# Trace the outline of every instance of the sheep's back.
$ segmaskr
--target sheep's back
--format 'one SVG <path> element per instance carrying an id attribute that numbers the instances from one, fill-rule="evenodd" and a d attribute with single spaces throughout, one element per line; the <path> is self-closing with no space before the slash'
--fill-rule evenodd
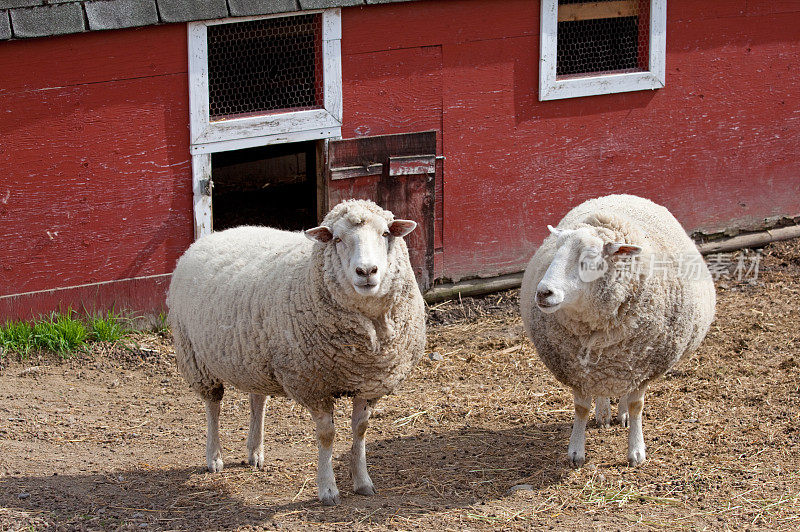
<path id="1" fill-rule="evenodd" d="M 647 244 L 654 253 L 665 253 L 686 252 L 697 254 L 696 246 L 681 225 L 668 209 L 647 199 L 631 195 L 619 194 L 605 196 L 589 200 L 577 206 L 567 213 L 559 224 L 559 228 L 574 228 L 588 217 L 598 212 L 612 214 L 624 219 L 632 221 L 645 239 Z M 641 242 L 627 242 L 631 244 L 641 245 Z"/>

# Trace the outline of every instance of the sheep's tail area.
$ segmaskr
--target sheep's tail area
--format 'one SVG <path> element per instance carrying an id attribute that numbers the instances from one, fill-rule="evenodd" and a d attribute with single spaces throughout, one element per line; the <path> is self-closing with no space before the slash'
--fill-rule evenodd
<path id="1" fill-rule="evenodd" d="M 181 322 L 177 320 L 170 320 L 170 325 L 173 337 L 177 368 L 188 384 L 191 390 L 205 400 L 221 401 L 224 391 L 223 382 L 212 374 L 205 365 L 198 362 L 193 346 Z"/>

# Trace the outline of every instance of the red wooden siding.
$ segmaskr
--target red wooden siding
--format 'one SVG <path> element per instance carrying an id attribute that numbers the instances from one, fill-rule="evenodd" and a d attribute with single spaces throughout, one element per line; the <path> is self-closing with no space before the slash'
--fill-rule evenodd
<path id="1" fill-rule="evenodd" d="M 432 47 L 441 48 L 441 135 L 445 157 L 440 244 L 444 252 L 436 273 L 454 279 L 474 275 L 494 275 L 520 270 L 546 233 L 545 224 L 555 222 L 571 207 L 589 197 L 620 191 L 647 196 L 668 206 L 689 230 L 718 230 L 729 226 L 753 224 L 771 216 L 800 213 L 800 158 L 797 153 L 800 94 L 793 76 L 800 65 L 800 6 L 795 2 L 724 0 L 710 4 L 683 0 L 669 0 L 667 86 L 661 90 L 546 102 L 538 102 L 538 3 L 527 1 L 491 2 L 480 0 L 442 1 L 346 9 L 343 13 L 344 135 L 388 127 L 417 127 L 410 107 L 392 108 L 374 88 L 373 80 L 384 75 L 387 85 L 413 92 L 417 85 L 405 82 L 414 71 L 402 61 L 395 61 L 385 50 L 395 49 L 395 57 L 410 57 Z M 372 75 L 366 67 L 386 73 Z"/>
<path id="2" fill-rule="evenodd" d="M 186 32 L 184 24 L 149 29 L 94 33 L 39 40 L 4 43 L 0 46 L 1 97 L 0 200 L 0 239 L 5 247 L 0 258 L 0 317 L 28 315 L 56 306 L 90 307 L 97 305 L 150 310 L 163 303 L 164 282 L 124 280 L 172 272 L 176 259 L 192 241 L 192 213 L 190 159 L 188 152 L 188 89 L 186 71 Z M 90 284 L 104 283 L 96 286 L 9 298 L 3 296 Z"/>
<path id="3" fill-rule="evenodd" d="M 538 102 L 539 3 L 529 0 L 430 0 L 345 8 L 342 13 L 344 138 L 436 130 L 437 153 L 447 157 L 437 165 L 435 220 L 435 275 L 455 279 L 520 271 L 551 224 L 574 205 L 590 197 L 621 191 L 647 196 L 668 206 L 689 230 L 717 231 L 727 227 L 756 224 L 771 216 L 800 215 L 800 93 L 796 79 L 800 63 L 800 3 L 794 0 L 668 0 L 667 87 L 661 90 Z M 155 310 L 161 306 L 173 263 L 193 239 L 188 102 L 186 26 L 180 24 L 0 43 L 0 318 L 23 317 L 57 307 L 109 307 Z"/>

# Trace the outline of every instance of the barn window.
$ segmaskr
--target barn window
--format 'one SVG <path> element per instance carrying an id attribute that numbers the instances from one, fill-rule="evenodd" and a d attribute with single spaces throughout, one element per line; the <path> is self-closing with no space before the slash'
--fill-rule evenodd
<path id="1" fill-rule="evenodd" d="M 666 0 L 542 0 L 541 35 L 540 100 L 546 100 L 660 88 L 664 86 L 665 52 Z"/>
<path id="2" fill-rule="evenodd" d="M 335 9 L 297 14 L 217 20 L 189 24 L 189 64 L 192 153 L 207 153 L 294 141 L 303 141 L 341 136 L 341 70 L 340 47 L 341 32 L 340 11 Z"/>
<path id="3" fill-rule="evenodd" d="M 321 167 L 317 159 L 323 140 L 341 137 L 342 107 L 341 54 L 341 9 L 326 9 L 268 16 L 235 18 L 188 23 L 190 121 L 195 237 L 199 238 L 215 229 L 244 224 L 264 224 L 293 229 L 315 225 L 319 217 Z"/>

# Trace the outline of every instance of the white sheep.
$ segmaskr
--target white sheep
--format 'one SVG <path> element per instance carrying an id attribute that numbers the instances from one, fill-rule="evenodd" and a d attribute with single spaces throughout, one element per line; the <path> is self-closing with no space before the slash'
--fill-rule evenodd
<path id="1" fill-rule="evenodd" d="M 524 275 L 520 297 L 521 311 L 525 329 L 543 362 L 559 381 L 573 389 L 575 415 L 567 458 L 577 467 L 585 462 L 585 429 L 594 396 L 596 420 L 601 427 L 609 426 L 611 419 L 609 396 L 620 396 L 618 420 L 629 427 L 628 463 L 636 467 L 646 459 L 641 416 L 646 388 L 649 382 L 663 374 L 685 354 L 697 348 L 705 336 L 714 317 L 716 297 L 712 278 L 694 243 L 667 209 L 648 200 L 630 195 L 612 195 L 587 201 L 571 210 L 544 241 L 531 260 Z"/>
<path id="2" fill-rule="evenodd" d="M 417 226 L 414 221 L 394 219 L 393 214 L 366 200 L 349 200 L 334 207 L 320 226 L 301 233 L 258 227 L 240 227 L 212 234 L 196 241 L 178 261 L 168 293 L 169 321 L 174 335 L 177 366 L 193 390 L 205 400 L 208 426 L 206 455 L 209 472 L 221 471 L 223 465 L 219 435 L 219 415 L 225 382 L 250 394 L 251 417 L 248 444 L 250 464 L 263 467 L 263 420 L 266 396 L 287 396 L 309 409 L 316 426 L 318 449 L 318 498 L 326 505 L 340 502 L 332 465 L 334 399 L 344 396 L 353 397 L 351 474 L 355 492 L 368 495 L 376 493 L 366 467 L 364 435 L 375 402 L 401 384 L 425 349 L 425 305 L 413 274 L 403 238 Z"/>

